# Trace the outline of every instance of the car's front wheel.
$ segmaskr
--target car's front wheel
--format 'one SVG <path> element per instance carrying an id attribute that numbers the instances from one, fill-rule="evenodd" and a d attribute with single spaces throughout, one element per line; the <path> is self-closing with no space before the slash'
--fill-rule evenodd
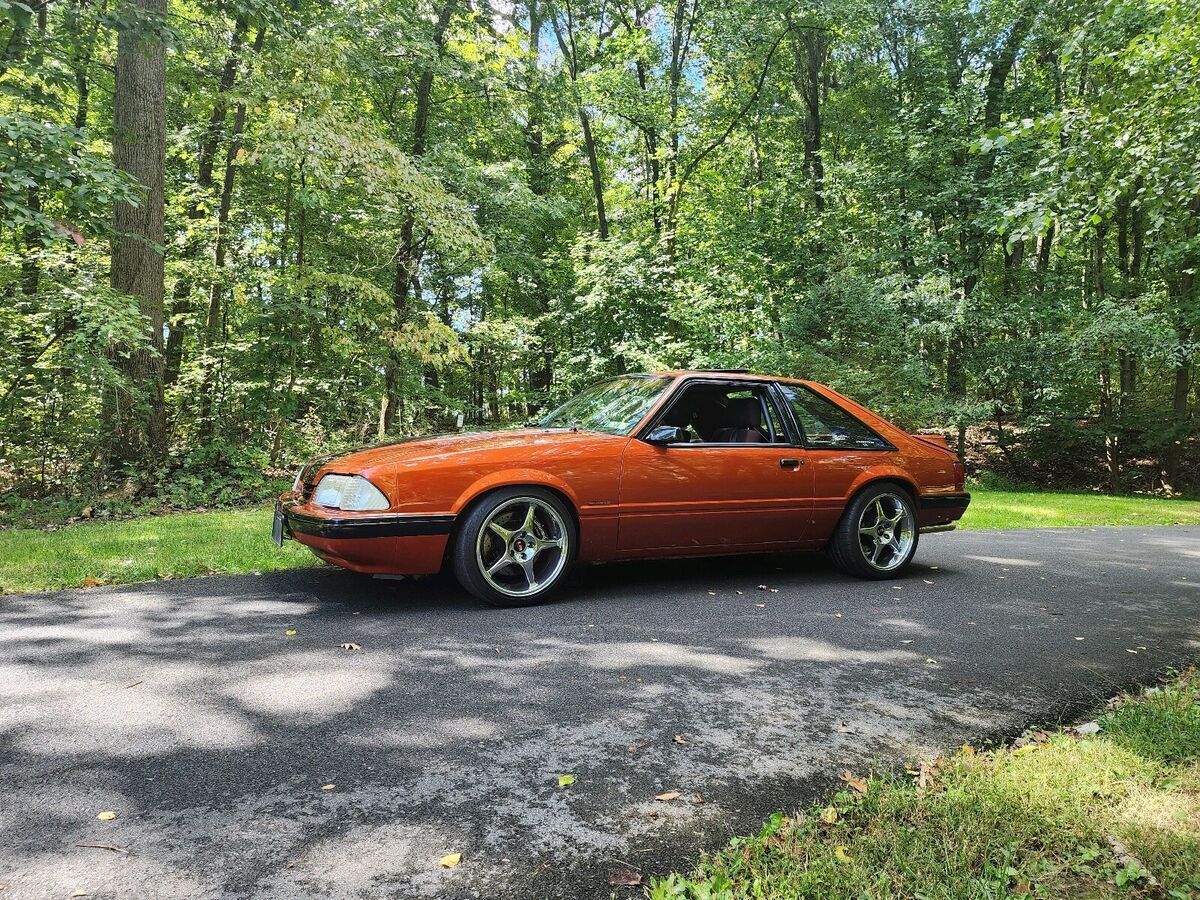
<path id="1" fill-rule="evenodd" d="M 894 576 L 907 567 L 915 554 L 919 532 L 913 502 L 908 492 L 896 484 L 881 483 L 864 488 L 849 504 L 830 541 L 829 554 L 835 565 L 843 571 L 863 578 L 880 579 Z"/>
<path id="2" fill-rule="evenodd" d="M 544 489 L 525 487 L 503 489 L 488 495 L 470 510 L 456 535 L 453 550 L 453 566 L 456 577 L 465 589 L 489 604 L 508 607 L 539 603 L 553 592 L 564 580 L 575 550 L 575 534 L 572 516 L 560 498 Z"/>

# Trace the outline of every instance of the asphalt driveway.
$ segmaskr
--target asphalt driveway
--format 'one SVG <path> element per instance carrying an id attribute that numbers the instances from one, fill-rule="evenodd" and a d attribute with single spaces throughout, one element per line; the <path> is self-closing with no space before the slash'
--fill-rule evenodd
<path id="1" fill-rule="evenodd" d="M 0 897 L 68 897 L 78 889 L 94 897 L 626 897 L 632 889 L 608 887 L 607 874 L 626 865 L 651 873 L 690 865 L 696 854 L 825 789 L 840 769 L 896 763 L 1074 715 L 1129 683 L 1200 658 L 1200 527 L 954 533 L 926 537 L 911 572 L 893 581 L 866 583 L 843 578 L 819 559 L 760 557 L 588 567 L 576 575 L 573 589 L 548 607 L 503 611 L 483 608 L 446 581 L 380 582 L 326 569 L 0 598 Z M 462 852 L 461 866 L 442 871 L 438 859 Z"/>

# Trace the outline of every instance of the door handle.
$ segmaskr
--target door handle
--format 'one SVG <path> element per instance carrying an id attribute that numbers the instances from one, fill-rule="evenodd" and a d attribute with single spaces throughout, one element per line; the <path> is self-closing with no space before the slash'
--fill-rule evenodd
<path id="1" fill-rule="evenodd" d="M 803 460 L 795 458 L 783 458 L 785 459 L 780 459 L 779 464 L 781 468 L 788 469 L 793 469 L 798 467 L 803 464 Z"/>

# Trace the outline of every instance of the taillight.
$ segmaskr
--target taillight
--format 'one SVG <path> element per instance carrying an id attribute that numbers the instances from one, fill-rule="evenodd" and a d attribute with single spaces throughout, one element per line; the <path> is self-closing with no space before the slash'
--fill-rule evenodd
<path id="1" fill-rule="evenodd" d="M 962 462 L 956 459 L 953 463 L 953 468 L 955 489 L 960 491 L 964 489 L 965 485 L 965 468 Z"/>

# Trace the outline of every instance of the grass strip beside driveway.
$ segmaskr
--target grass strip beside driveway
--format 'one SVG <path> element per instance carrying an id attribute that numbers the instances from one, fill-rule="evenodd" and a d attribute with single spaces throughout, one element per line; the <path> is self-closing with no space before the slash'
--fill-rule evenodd
<path id="1" fill-rule="evenodd" d="M 54 530 L 16 529 L 0 532 L 0 590 L 10 593 L 107 584 L 119 584 L 220 573 L 246 573 L 320 564 L 308 549 L 289 541 L 280 550 L 270 540 L 272 508 L 255 508 L 207 511 L 73 525 Z"/>
<path id="2" fill-rule="evenodd" d="M 0 592 L 14 593 L 104 584 L 117 584 L 218 573 L 227 574 L 267 571 L 320 564 L 307 549 L 288 541 L 280 551 L 270 542 L 271 507 L 262 507 L 173 514 L 112 521 L 93 521 L 66 526 L 53 531 L 20 528 L 0 531 Z M 1200 502 L 1084 494 L 1008 491 L 973 488 L 973 501 L 960 526 L 964 528 L 1005 528 L 1068 526 L 1200 524 Z"/>
<path id="3" fill-rule="evenodd" d="M 1200 501 L 1131 496 L 1109 496 L 1104 494 L 1005 490 L 972 487 L 972 502 L 960 524 L 960 528 L 981 529 L 1081 526 L 1192 525 L 1200 524 Z"/>
<path id="4" fill-rule="evenodd" d="M 1082 736 L 1070 731 L 1034 735 L 1019 746 L 983 752 L 965 746 L 948 760 L 917 766 L 907 775 L 854 778 L 826 802 L 788 817 L 776 813 L 758 835 L 736 839 L 689 875 L 676 874 L 654 881 L 647 893 L 652 900 L 796 900 L 800 898 L 982 898 L 986 897 L 1091 898 L 1125 897 L 1200 898 L 1200 676 L 1192 670 L 1166 684 L 1129 697 L 1098 718 L 1099 732 Z"/>

